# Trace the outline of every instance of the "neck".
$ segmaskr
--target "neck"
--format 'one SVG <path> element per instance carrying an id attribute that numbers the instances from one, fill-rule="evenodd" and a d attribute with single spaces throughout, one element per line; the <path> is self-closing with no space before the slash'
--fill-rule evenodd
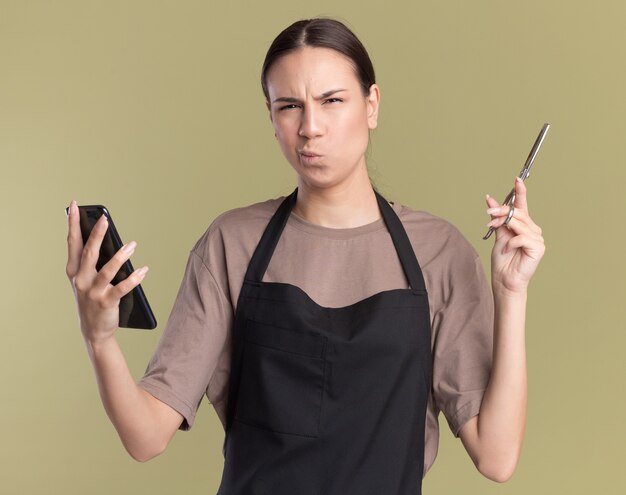
<path id="1" fill-rule="evenodd" d="M 353 228 L 371 223 L 381 218 L 379 206 L 373 189 L 365 173 L 365 180 L 361 179 L 324 188 L 312 186 L 299 178 L 297 199 L 293 211 L 299 217 L 311 223 L 325 227 L 334 228 Z"/>

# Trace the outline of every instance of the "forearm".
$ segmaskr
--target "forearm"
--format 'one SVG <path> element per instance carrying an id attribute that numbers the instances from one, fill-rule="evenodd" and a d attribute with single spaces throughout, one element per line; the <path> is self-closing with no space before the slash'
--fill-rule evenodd
<path id="1" fill-rule="evenodd" d="M 123 355 L 115 339 L 115 335 L 119 322 L 119 301 L 142 281 L 147 271 L 147 267 L 140 268 L 118 284 L 112 285 L 113 277 L 128 260 L 134 251 L 136 243 L 132 242 L 120 248 L 106 264 L 97 270 L 100 248 L 108 228 L 107 215 L 101 215 L 90 233 L 87 243 L 83 244 L 78 207 L 73 200 L 69 206 L 68 225 L 68 259 L 66 270 L 76 300 L 81 330 L 95 373 L 103 405 L 129 454 L 137 460 L 146 460 L 162 452 L 182 421 L 182 415 L 137 386 L 131 375 Z"/>
<path id="2" fill-rule="evenodd" d="M 506 481 L 514 473 L 520 454 L 525 428 L 527 404 L 527 377 L 525 343 L 525 319 L 528 284 L 545 252 L 545 245 L 541 229 L 529 216 L 525 184 L 520 177 L 516 177 L 514 188 L 515 194 L 513 204 L 501 205 L 487 194 L 487 212 L 492 218 L 488 225 L 496 229 L 496 238 L 491 255 L 491 276 L 494 299 L 494 334 L 492 367 L 489 382 L 482 401 L 479 413 L 462 427 L 460 435 L 467 450 L 478 468 L 486 477 L 498 481 Z"/>
<path id="3" fill-rule="evenodd" d="M 494 294 L 494 328 L 493 361 L 490 379 L 484 395 L 479 414 L 467 427 L 463 439 L 478 469 L 486 476 L 497 481 L 505 481 L 513 474 L 519 458 L 525 429 L 527 402 L 527 378 L 525 344 L 525 317 L 527 292 L 513 293 L 495 289 Z"/>
<path id="4" fill-rule="evenodd" d="M 163 424 L 167 422 L 167 414 L 171 416 L 172 411 L 166 411 L 169 407 L 159 401 L 136 384 L 129 370 L 125 358 L 114 336 L 96 343 L 85 341 L 94 370 L 102 402 L 108 416 L 116 429 L 121 440 L 129 454 L 135 459 L 141 461 L 150 459 L 164 450 L 175 430 L 164 428 Z"/>

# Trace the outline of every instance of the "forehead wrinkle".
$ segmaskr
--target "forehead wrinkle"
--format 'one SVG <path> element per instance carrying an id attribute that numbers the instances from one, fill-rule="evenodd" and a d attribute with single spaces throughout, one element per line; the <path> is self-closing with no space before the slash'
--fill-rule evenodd
<path id="1" fill-rule="evenodd" d="M 281 98 L 296 98 L 301 99 L 316 98 L 329 91 L 339 89 L 350 90 L 353 86 L 360 91 L 360 86 L 354 65 L 348 57 L 331 49 L 315 47 L 306 47 L 280 57 L 268 73 L 268 91 L 274 93 L 274 99 Z M 277 78 L 277 72 L 282 74 Z M 341 67 L 338 71 L 337 64 Z"/>
<path id="2" fill-rule="evenodd" d="M 347 89 L 343 88 L 338 88 L 336 89 L 332 89 L 324 92 L 318 96 L 313 96 L 313 99 L 318 101 L 336 94 L 347 91 Z M 281 101 L 288 102 L 294 102 L 301 101 L 297 98 L 292 96 L 280 96 L 273 100 L 273 102 Z"/>

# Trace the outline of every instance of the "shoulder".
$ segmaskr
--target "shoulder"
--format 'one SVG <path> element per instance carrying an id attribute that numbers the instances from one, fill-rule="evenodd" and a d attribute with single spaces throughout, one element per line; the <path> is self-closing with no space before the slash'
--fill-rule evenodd
<path id="1" fill-rule="evenodd" d="M 451 260 L 459 257 L 468 258 L 472 260 L 479 258 L 477 251 L 457 227 L 447 220 L 426 211 L 415 210 L 408 205 L 396 205 L 396 211 L 418 256 L 421 254 L 429 259 L 443 257 Z"/>
<path id="2" fill-rule="evenodd" d="M 218 231 L 224 233 L 247 227 L 256 227 L 258 224 L 267 223 L 286 196 L 279 196 L 281 197 L 273 198 L 228 210 L 220 214 L 212 221 L 207 230 L 208 235 Z"/>
<path id="3" fill-rule="evenodd" d="M 218 251 L 222 258 L 228 249 L 247 251 L 249 246 L 255 246 L 268 222 L 286 196 L 281 196 L 224 211 L 214 219 L 193 247 L 191 251 L 196 254 L 208 265 L 210 260 L 215 258 Z"/>

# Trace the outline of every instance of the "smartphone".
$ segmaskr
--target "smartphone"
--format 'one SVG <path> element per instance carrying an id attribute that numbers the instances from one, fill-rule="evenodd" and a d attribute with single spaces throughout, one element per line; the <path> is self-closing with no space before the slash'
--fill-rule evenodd
<path id="1" fill-rule="evenodd" d="M 108 228 L 101 245 L 99 256 L 96 266 L 98 272 L 123 245 L 114 223 L 107 208 L 101 205 L 87 205 L 85 206 L 78 206 L 81 232 L 84 246 L 93 228 L 100 216 L 105 215 L 108 221 Z M 124 328 L 147 329 L 156 329 L 157 323 L 141 285 L 137 285 L 131 292 L 121 297 L 119 309 L 119 326 Z M 116 274 L 111 283 L 115 285 L 128 277 L 135 270 L 128 259 Z M 66 210 L 66 214 L 69 215 L 69 206 Z"/>

